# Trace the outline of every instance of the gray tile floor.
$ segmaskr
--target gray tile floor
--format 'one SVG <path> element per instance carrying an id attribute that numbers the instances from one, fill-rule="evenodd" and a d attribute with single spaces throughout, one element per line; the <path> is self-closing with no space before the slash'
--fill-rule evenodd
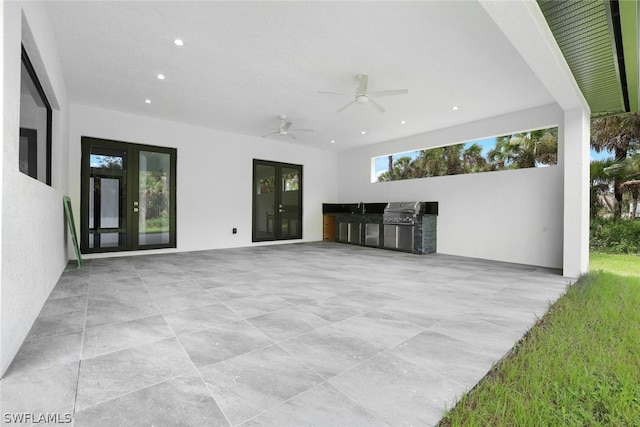
<path id="1" fill-rule="evenodd" d="M 172 426 L 176 425 L 353 426 L 434 425 L 463 392 L 473 387 L 565 289 L 568 281 L 553 270 L 435 254 L 423 256 L 331 243 L 298 244 L 92 260 L 81 270 L 63 274 L 0 386 L 3 415 L 25 413 L 71 415 L 75 426 Z"/>

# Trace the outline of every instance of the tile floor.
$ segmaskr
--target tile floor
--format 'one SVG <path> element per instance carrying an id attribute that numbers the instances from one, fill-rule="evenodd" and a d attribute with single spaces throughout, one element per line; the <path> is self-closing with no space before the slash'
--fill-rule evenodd
<path id="1" fill-rule="evenodd" d="M 421 256 L 334 243 L 305 243 L 297 244 L 92 260 L 84 269 L 64 274 L 48 299 L 20 351 L 0 384 L 2 413 L 19 413 L 72 415 L 74 426 L 239 426 L 365 426 L 434 425 L 462 392 L 473 387 L 565 289 L 568 281 L 553 270 L 435 254 Z"/>

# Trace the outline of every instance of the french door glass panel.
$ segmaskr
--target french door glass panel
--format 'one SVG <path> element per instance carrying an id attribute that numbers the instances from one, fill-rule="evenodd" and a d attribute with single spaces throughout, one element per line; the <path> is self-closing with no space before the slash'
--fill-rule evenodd
<path id="1" fill-rule="evenodd" d="M 297 238 L 301 235 L 300 224 L 300 208 L 299 204 L 300 198 L 300 191 L 299 187 L 300 181 L 299 167 L 290 167 L 282 166 L 280 179 L 281 183 L 281 191 L 280 216 L 279 220 L 281 233 L 279 238 L 286 239 L 292 239 Z"/>
<path id="2" fill-rule="evenodd" d="M 91 145 L 89 159 L 90 165 L 89 177 L 88 218 L 88 249 L 116 248 L 124 247 L 127 241 L 126 218 L 126 180 L 127 154 L 125 150 L 117 150 L 98 145 Z"/>
<path id="3" fill-rule="evenodd" d="M 271 240 L 275 239 L 276 215 L 275 216 L 276 196 L 276 183 L 275 179 L 276 169 L 274 165 L 256 164 L 254 174 L 254 200 L 255 204 L 254 213 L 254 240 Z"/>
<path id="4" fill-rule="evenodd" d="M 253 205 L 253 241 L 261 241 L 291 239 L 300 239 L 302 235 L 302 166 L 259 160 L 254 160 Z"/>
<path id="5" fill-rule="evenodd" d="M 81 245 L 83 252 L 98 252 L 152 248 L 175 247 L 175 175 L 176 151 L 177 150 L 82 137 L 82 190 Z"/>
<path id="6" fill-rule="evenodd" d="M 170 154 L 146 151 L 139 151 L 139 170 L 138 245 L 145 245 L 151 244 L 155 245 L 170 243 L 170 224 L 171 214 L 170 210 L 171 202 L 170 194 L 171 184 L 170 174 L 171 168 Z"/>

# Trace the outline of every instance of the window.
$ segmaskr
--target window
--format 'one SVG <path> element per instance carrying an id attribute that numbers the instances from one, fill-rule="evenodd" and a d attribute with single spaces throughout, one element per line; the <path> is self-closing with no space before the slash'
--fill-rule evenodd
<path id="1" fill-rule="evenodd" d="M 384 182 L 388 181 L 482 172 L 549 166 L 557 164 L 557 135 L 558 127 L 517 133 L 441 147 L 418 150 L 373 158 L 372 165 L 372 182 Z"/>
<path id="2" fill-rule="evenodd" d="M 23 46 L 22 54 L 20 113 L 19 160 L 19 171 L 47 184 L 51 186 L 51 135 L 52 109 Z"/>

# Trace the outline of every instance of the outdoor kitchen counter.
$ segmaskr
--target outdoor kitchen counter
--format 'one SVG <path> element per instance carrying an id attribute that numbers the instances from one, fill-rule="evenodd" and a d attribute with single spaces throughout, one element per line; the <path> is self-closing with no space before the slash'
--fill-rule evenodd
<path id="1" fill-rule="evenodd" d="M 376 247 L 383 247 L 383 242 L 384 236 L 382 224 L 383 224 L 383 215 L 379 213 L 368 214 L 366 213 L 339 213 L 335 215 L 336 228 L 335 235 L 335 241 L 344 243 L 348 243 Z M 365 242 L 368 228 L 370 237 L 368 244 Z M 349 224 L 350 229 L 345 231 L 345 224 Z M 354 237 L 355 231 L 359 234 Z M 377 235 L 377 241 L 374 240 Z"/>
<path id="2" fill-rule="evenodd" d="M 357 204 L 323 205 L 323 214 L 335 217 L 335 241 L 337 242 L 410 252 L 416 254 L 427 254 L 436 252 L 437 218 L 438 209 L 437 202 L 425 202 L 424 214 L 415 216 L 415 221 L 411 228 L 413 236 L 411 249 L 392 248 L 385 244 L 385 228 L 392 229 L 395 225 L 385 224 L 381 206 L 386 205 L 382 203 L 370 204 Z M 366 213 L 367 205 L 371 205 L 375 213 Z M 399 226 L 407 230 L 409 229 Z"/>

